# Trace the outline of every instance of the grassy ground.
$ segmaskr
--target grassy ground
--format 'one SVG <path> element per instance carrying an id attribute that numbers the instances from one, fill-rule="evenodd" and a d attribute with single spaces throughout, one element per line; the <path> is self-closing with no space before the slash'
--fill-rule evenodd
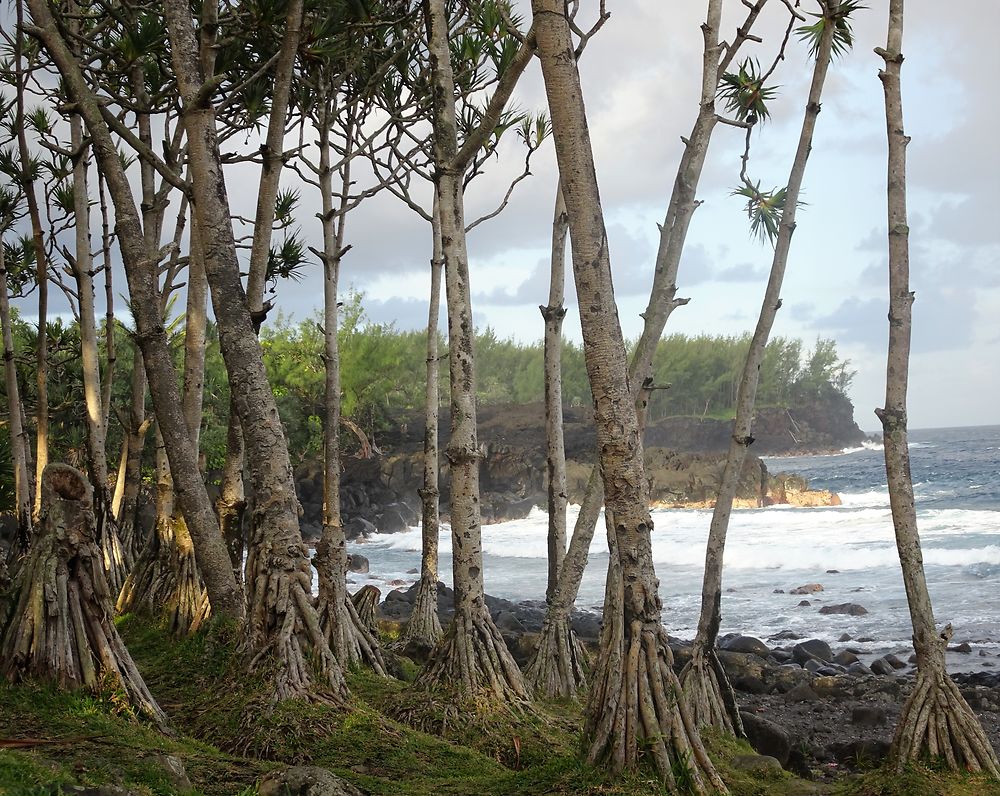
<path id="1" fill-rule="evenodd" d="M 58 794 L 64 784 L 118 784 L 143 794 L 178 794 L 160 757 L 167 754 L 181 759 L 197 794 L 252 796 L 259 777 L 274 768 L 300 762 L 326 767 L 370 793 L 397 796 L 591 794 L 634 796 L 664 792 L 651 772 L 615 777 L 581 763 L 578 756 L 580 709 L 574 705 L 551 702 L 521 713 L 499 712 L 491 705 L 468 700 L 454 708 L 448 694 L 419 694 L 398 681 L 385 682 L 361 671 L 350 674 L 354 699 L 349 712 L 300 703 L 284 704 L 270 712 L 261 701 L 261 680 L 245 677 L 223 632 L 175 643 L 145 621 L 126 618 L 118 624 L 149 686 L 177 730 L 171 738 L 136 720 L 111 693 L 102 697 L 62 693 L 44 684 L 0 685 L 0 794 Z M 984 796 L 1000 793 L 995 783 L 915 768 L 898 777 L 876 772 L 841 783 L 812 784 L 782 772 L 749 772 L 739 769 L 739 756 L 753 754 L 747 744 L 709 734 L 705 740 L 735 796 L 838 794 L 845 796 Z"/>

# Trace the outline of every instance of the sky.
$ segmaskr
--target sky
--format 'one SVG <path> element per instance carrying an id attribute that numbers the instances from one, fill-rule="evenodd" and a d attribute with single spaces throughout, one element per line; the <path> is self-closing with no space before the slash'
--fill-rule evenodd
<path id="1" fill-rule="evenodd" d="M 1000 424 L 1000 220 L 995 193 L 1000 184 L 1000 158 L 995 141 L 1000 112 L 991 78 L 1000 69 L 1000 52 L 990 36 L 1000 22 L 1000 4 L 963 2 L 954 4 L 912 3 L 907 6 L 903 75 L 905 126 L 909 136 L 908 173 L 912 289 L 916 292 L 909 401 L 911 428 Z M 857 373 L 850 391 L 858 424 L 867 431 L 879 428 L 873 410 L 884 401 L 887 294 L 885 179 L 886 138 L 882 86 L 876 75 L 882 62 L 872 49 L 885 43 L 886 0 L 869 0 L 868 9 L 855 14 L 856 46 L 831 67 L 805 179 L 774 335 L 802 338 L 809 347 L 818 337 L 832 338 Z M 615 290 L 625 336 L 637 337 L 647 301 L 657 240 L 685 135 L 695 118 L 700 79 L 704 2 L 665 3 L 661 0 L 612 0 L 611 19 L 590 43 L 580 66 L 609 237 Z M 741 201 L 730 195 L 738 180 L 743 138 L 740 129 L 716 127 L 678 279 L 679 295 L 692 300 L 671 316 L 666 332 L 741 334 L 754 327 L 771 259 L 771 248 L 752 239 Z M 532 177 L 519 185 L 506 211 L 471 232 L 468 243 L 475 323 L 527 343 L 542 338 L 539 305 L 547 302 L 549 245 L 556 178 L 555 157 L 549 140 L 532 160 Z M 354 246 L 342 264 L 341 288 L 362 291 L 368 318 L 409 330 L 426 326 L 430 247 L 430 225 L 387 194 L 364 203 L 349 217 L 346 241 Z M 774 80 L 780 87 L 768 122 L 755 131 L 749 174 L 765 188 L 785 185 L 802 118 L 812 65 L 802 44 L 793 40 Z M 512 140 L 467 193 L 467 220 L 493 209 L 522 165 L 523 152 Z M 277 299 L 281 312 L 298 320 L 311 316 L 323 298 L 318 267 L 300 283 L 282 283 Z M 787 16 L 783 4 L 773 0 L 755 30 L 764 43 L 742 51 L 768 64 L 779 44 Z M 514 97 L 518 108 L 544 110 L 544 89 L 537 63 L 530 65 Z M 256 180 L 237 173 L 229 179 L 234 212 L 253 217 Z M 315 204 L 303 189 L 302 224 L 307 238 L 318 239 Z M 744 5 L 726 0 L 722 36 L 731 39 Z M 568 284 L 566 336 L 581 340 L 574 293 Z M 815 10 L 815 0 L 802 0 L 803 11 Z M 584 1 L 581 18 L 597 5 Z"/>

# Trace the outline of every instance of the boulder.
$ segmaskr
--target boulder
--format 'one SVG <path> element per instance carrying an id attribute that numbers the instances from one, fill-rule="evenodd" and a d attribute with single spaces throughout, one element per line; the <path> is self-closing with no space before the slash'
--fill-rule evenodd
<path id="1" fill-rule="evenodd" d="M 890 746 L 889 741 L 878 739 L 863 739 L 844 743 L 831 745 L 830 750 L 834 758 L 839 762 L 855 766 L 863 766 L 869 768 L 880 766 L 888 757 Z"/>
<path id="2" fill-rule="evenodd" d="M 494 617 L 494 621 L 497 627 L 506 634 L 508 633 L 515 634 L 523 634 L 526 630 L 524 625 L 512 611 L 501 611 Z"/>
<path id="3" fill-rule="evenodd" d="M 362 537 L 374 534 L 378 532 L 377 527 L 372 523 L 363 517 L 359 516 L 355 516 L 348 521 L 344 527 L 346 538 L 352 541 Z"/>
<path id="4" fill-rule="evenodd" d="M 767 755 L 737 755 L 730 760 L 730 765 L 736 770 L 750 772 L 756 774 L 775 774 L 782 771 L 781 763 L 774 757 Z"/>
<path id="5" fill-rule="evenodd" d="M 160 766 L 175 792 L 183 793 L 193 790 L 193 786 L 186 772 L 183 762 L 175 756 L 166 754 L 155 754 L 152 759 Z"/>
<path id="6" fill-rule="evenodd" d="M 902 669 L 907 667 L 907 664 L 895 655 L 890 653 L 884 656 L 882 658 L 895 669 Z"/>
<path id="7" fill-rule="evenodd" d="M 314 766 L 294 766 L 287 769 L 268 773 L 260 781 L 258 787 L 258 796 L 363 796 L 363 792 L 326 769 Z"/>
<path id="8" fill-rule="evenodd" d="M 786 693 L 784 698 L 786 702 L 811 702 L 818 701 L 820 698 L 810 685 L 803 683 L 796 686 Z"/>
<path id="9" fill-rule="evenodd" d="M 753 749 L 762 755 L 770 756 L 775 759 L 783 766 L 788 762 L 792 747 L 791 739 L 788 733 L 780 726 L 754 713 L 741 710 L 740 715 L 748 741 Z"/>
<path id="10" fill-rule="evenodd" d="M 831 649 L 827 643 L 818 639 L 810 639 L 797 644 L 793 647 L 792 654 L 795 661 L 802 665 L 809 659 L 817 659 L 823 662 L 831 662 L 834 657 Z"/>
<path id="11" fill-rule="evenodd" d="M 720 644 L 720 649 L 733 652 L 753 654 L 763 658 L 767 658 L 771 651 L 765 643 L 759 639 L 751 636 L 737 635 L 724 639 Z"/>
<path id="12" fill-rule="evenodd" d="M 892 675 L 896 672 L 893 666 L 883 658 L 880 658 L 873 661 L 870 666 L 872 672 L 877 675 Z"/>
<path id="13" fill-rule="evenodd" d="M 886 712 L 884 708 L 876 705 L 857 705 L 852 710 L 851 722 L 855 724 L 866 727 L 878 727 L 886 724 L 887 720 Z"/>
<path id="14" fill-rule="evenodd" d="M 370 572 L 370 563 L 366 556 L 356 554 L 348 555 L 347 567 L 349 572 L 363 574 Z"/>
<path id="15" fill-rule="evenodd" d="M 859 661 L 858 655 L 848 650 L 842 650 L 835 655 L 832 662 L 844 667 L 849 667 L 850 665 Z"/>
<path id="16" fill-rule="evenodd" d="M 799 595 L 811 594 L 823 591 L 824 589 L 822 585 L 818 583 L 809 583 L 790 590 L 788 594 Z"/>
<path id="17" fill-rule="evenodd" d="M 838 604 L 823 606 L 819 611 L 820 614 L 844 614 L 854 616 L 860 616 L 868 613 L 867 609 L 859 604 L 853 603 Z"/>

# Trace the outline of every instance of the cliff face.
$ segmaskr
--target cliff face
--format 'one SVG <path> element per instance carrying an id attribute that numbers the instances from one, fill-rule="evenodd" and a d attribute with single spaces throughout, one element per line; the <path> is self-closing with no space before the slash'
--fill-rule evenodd
<path id="1" fill-rule="evenodd" d="M 395 532 L 418 523 L 420 506 L 417 490 L 421 486 L 423 421 L 418 415 L 401 417 L 397 426 L 374 441 L 379 453 L 368 459 L 354 458 L 348 450 L 342 458 L 342 515 L 350 537 L 377 531 Z M 545 506 L 544 413 L 540 403 L 520 406 L 482 407 L 479 412 L 479 439 L 483 457 L 480 473 L 483 521 L 487 523 L 522 518 L 536 505 Z M 732 422 L 686 418 L 670 418 L 654 424 L 647 430 L 645 455 L 652 503 L 663 505 L 711 505 L 719 486 Z M 758 435 L 742 472 L 738 496 L 741 505 L 764 505 L 785 500 L 787 495 L 798 494 L 782 489 L 775 493 L 760 455 L 836 449 L 858 444 L 864 435 L 853 422 L 850 402 L 845 407 L 811 407 L 791 411 L 766 409 L 759 411 L 754 432 Z M 571 502 L 580 502 L 591 472 L 596 441 L 588 410 L 576 408 L 566 410 L 564 419 L 569 493 Z M 319 533 L 322 505 L 322 473 L 318 461 L 301 466 L 296 473 L 305 533 Z M 441 455 L 441 513 L 447 516 L 449 475 L 447 459 Z M 448 429 L 448 416 L 441 416 L 441 429 Z"/>

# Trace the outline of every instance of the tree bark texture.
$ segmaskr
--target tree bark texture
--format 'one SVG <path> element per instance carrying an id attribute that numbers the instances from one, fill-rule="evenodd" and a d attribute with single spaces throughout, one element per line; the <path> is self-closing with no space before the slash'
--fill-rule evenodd
<path id="1" fill-rule="evenodd" d="M 1000 765 L 981 724 L 946 671 L 945 650 L 952 633 L 949 624 L 941 634 L 937 632 L 923 565 L 909 461 L 906 409 L 913 298 L 909 285 L 908 223 L 906 201 L 906 147 L 910 139 L 905 135 L 901 91 L 902 44 L 904 0 L 890 0 L 887 46 L 876 50 L 886 63 L 879 76 L 884 88 L 888 145 L 887 184 L 889 280 L 889 330 L 885 408 L 875 410 L 883 425 L 884 451 L 894 529 L 912 626 L 918 671 L 914 687 L 901 712 L 890 750 L 890 761 L 898 769 L 927 755 L 944 758 L 950 768 L 985 772 L 1000 778 Z"/>
<path id="2" fill-rule="evenodd" d="M 448 18 L 444 0 L 424 0 L 434 101 L 433 114 L 436 197 L 440 212 L 442 246 L 448 312 L 451 431 L 446 453 L 451 473 L 451 513 L 455 610 L 454 622 L 433 652 L 417 683 L 430 686 L 444 684 L 469 692 L 490 692 L 500 702 L 528 699 L 521 673 L 491 617 L 484 600 L 479 483 L 480 452 L 477 438 L 473 341 L 474 335 L 464 217 L 463 177 L 468 161 L 459 160 L 454 83 L 448 39 Z"/>
<path id="3" fill-rule="evenodd" d="M 435 200 L 432 218 L 432 233 L 431 284 L 428 317 L 424 416 L 425 422 L 424 439 L 423 480 L 420 495 L 422 508 L 421 519 L 421 556 L 420 579 L 412 613 L 402 636 L 403 641 L 429 650 L 441 639 L 443 632 L 438 615 L 437 585 L 438 581 L 439 539 L 439 378 L 438 332 L 441 290 L 441 278 L 444 261 L 441 239 L 439 203 Z"/>
<path id="4" fill-rule="evenodd" d="M 691 658 L 681 675 L 688 707 L 699 726 L 712 725 L 726 732 L 743 735 L 742 725 L 731 687 L 715 652 L 721 616 L 722 573 L 726 537 L 739 478 L 748 448 L 753 442 L 752 430 L 756 395 L 764 353 L 781 302 L 780 293 L 788 260 L 801 188 L 812 143 L 826 77 L 831 59 L 835 28 L 834 20 L 828 18 L 818 44 L 810 87 L 799 139 L 792 163 L 768 281 L 755 330 L 749 346 L 737 394 L 734 428 L 712 517 L 707 543 L 700 618 Z"/>
<path id="5" fill-rule="evenodd" d="M 4 372 L 8 409 L 8 429 L 10 433 L 15 487 L 15 510 L 19 539 L 30 539 L 31 526 L 32 499 L 28 474 L 26 453 L 29 440 L 22 423 L 23 408 L 18 387 L 8 294 L 7 270 L 3 246 L 0 241 L 0 325 L 2 332 Z M 13 554 L 19 545 L 13 543 L 9 552 Z"/>
<path id="6" fill-rule="evenodd" d="M 132 706 L 164 729 L 168 722 L 141 677 L 113 623 L 112 599 L 96 537 L 92 487 L 81 473 L 65 464 L 50 464 L 42 475 L 43 509 L 31 551 L 19 573 L 16 585 L 17 600 L 10 615 L 5 618 L 0 651 L 0 671 L 12 682 L 31 676 L 56 681 L 62 688 L 85 688 L 96 693 L 108 688 L 122 691 Z"/>
<path id="7" fill-rule="evenodd" d="M 561 363 L 561 330 L 566 311 L 564 306 L 566 241 L 568 233 L 568 220 L 562 190 L 558 187 L 554 212 L 551 248 L 550 285 L 548 304 L 539 308 L 544 320 L 544 385 L 548 526 L 548 575 L 546 597 L 551 601 L 557 585 L 559 570 L 566 553 L 566 508 L 568 503 L 563 425 Z"/>
<path id="8" fill-rule="evenodd" d="M 67 91 L 85 122 L 92 139 L 92 147 L 104 173 L 115 210 L 116 233 L 123 257 L 140 347 L 159 426 L 164 439 L 178 496 L 194 541 L 196 556 L 216 615 L 239 621 L 244 617 L 245 608 L 242 591 L 234 577 L 197 464 L 197 455 L 188 435 L 171 354 L 160 311 L 160 298 L 156 278 L 156 261 L 145 241 L 145 234 L 135 204 L 131 186 L 123 168 L 115 142 L 102 116 L 97 100 L 84 79 L 77 62 L 62 36 L 47 4 L 38 0 L 27 0 L 36 26 L 29 28 L 31 34 L 39 38 L 63 77 Z"/>
<path id="9" fill-rule="evenodd" d="M 615 772 L 638 765 L 640 743 L 647 747 L 660 776 L 673 787 L 678 766 L 686 768 L 695 792 L 727 791 L 702 746 L 697 729 L 679 701 L 680 690 L 660 616 L 661 606 L 652 558 L 648 496 L 634 395 L 629 387 L 625 349 L 614 300 L 608 246 L 582 92 L 568 21 L 560 0 L 532 0 L 535 33 L 549 105 L 558 164 L 569 219 L 575 283 L 578 297 L 587 369 L 593 394 L 599 465 L 604 486 L 611 549 L 608 592 L 615 596 L 613 611 L 605 610 L 601 650 L 586 714 L 585 741 L 588 762 L 609 764 Z"/>
<path id="10" fill-rule="evenodd" d="M 262 361 L 262 355 L 241 282 L 228 198 L 217 137 L 215 111 L 201 75 L 198 47 L 188 5 L 180 0 L 165 0 L 164 9 L 188 142 L 195 211 L 222 351 L 247 450 L 247 459 L 254 495 L 246 573 L 248 614 L 245 639 L 254 666 L 268 660 L 275 668 L 273 699 L 278 700 L 299 697 L 338 701 L 347 695 L 341 668 L 330 651 L 311 600 L 311 565 L 298 528 L 298 504 L 284 431 Z"/>

